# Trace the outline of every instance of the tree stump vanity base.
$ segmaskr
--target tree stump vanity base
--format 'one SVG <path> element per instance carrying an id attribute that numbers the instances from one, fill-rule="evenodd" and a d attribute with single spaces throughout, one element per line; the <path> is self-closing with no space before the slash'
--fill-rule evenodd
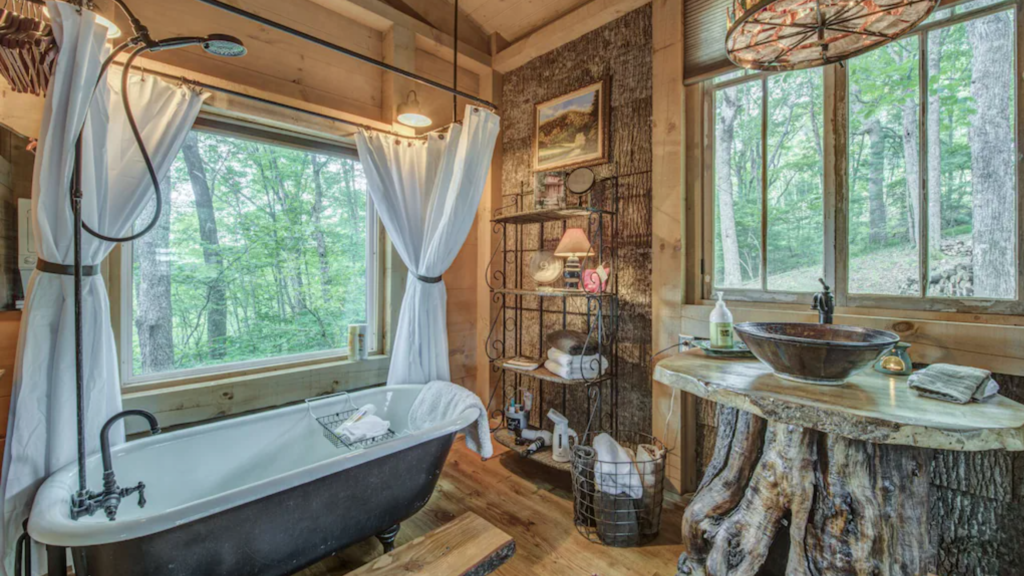
<path id="1" fill-rule="evenodd" d="M 664 359 L 655 369 L 654 380 L 719 404 L 716 446 L 704 476 L 683 518 L 682 535 L 688 552 L 679 559 L 678 574 L 689 576 L 751 576 L 785 561 L 785 576 L 924 576 L 935 571 L 935 550 L 929 534 L 930 467 L 934 450 L 976 451 L 1024 449 L 1024 406 L 1001 396 L 979 404 L 958 405 L 920 397 L 909 390 L 905 377 L 884 376 L 869 369 L 854 375 L 844 385 L 824 387 L 781 380 L 759 361 L 711 359 L 696 350 Z M 772 544 L 788 535 L 789 546 Z"/>
<path id="2" fill-rule="evenodd" d="M 718 434 L 714 456 L 683 520 L 683 538 L 688 550 L 679 561 L 679 574 L 690 576 L 756 575 L 763 565 L 780 530 L 788 530 L 789 544 L 786 576 L 867 575 L 917 576 L 929 573 L 933 565 L 927 534 L 928 463 L 931 450 L 873 444 L 830 435 L 798 426 L 773 422 L 736 409 L 720 406 Z"/>

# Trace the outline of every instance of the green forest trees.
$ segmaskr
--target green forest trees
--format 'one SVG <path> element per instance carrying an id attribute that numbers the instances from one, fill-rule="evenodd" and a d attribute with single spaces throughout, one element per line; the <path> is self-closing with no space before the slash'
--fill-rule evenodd
<path id="1" fill-rule="evenodd" d="M 849 289 L 850 293 L 1000 298 L 1016 298 L 1016 222 L 1014 11 L 1006 10 L 941 27 L 954 11 L 938 11 L 929 21 L 941 24 L 847 61 L 848 148 L 845 157 L 848 178 L 849 254 Z M 821 270 L 824 247 L 821 134 L 823 102 L 820 71 L 804 70 L 753 79 L 715 90 L 715 286 L 786 291 L 811 291 Z M 766 161 L 767 247 L 761 247 L 761 155 Z M 927 286 L 921 288 L 920 240 L 927 243 Z M 768 110 L 766 148 L 761 143 L 762 110 Z M 980 7 L 977 2 L 956 8 L 958 14 Z M 761 250 L 766 249 L 767 271 L 760 270 Z M 762 82 L 766 89 L 767 104 L 762 104 Z M 926 84 L 921 87 L 922 63 Z"/>
<path id="2" fill-rule="evenodd" d="M 340 348 L 347 344 L 347 324 L 367 322 L 367 196 L 360 164 L 352 158 L 313 152 L 235 136 L 194 130 L 190 133 L 163 186 L 166 207 L 156 230 L 133 244 L 133 374 L 141 375 Z M 138 222 L 148 222 L 152 207 Z"/>

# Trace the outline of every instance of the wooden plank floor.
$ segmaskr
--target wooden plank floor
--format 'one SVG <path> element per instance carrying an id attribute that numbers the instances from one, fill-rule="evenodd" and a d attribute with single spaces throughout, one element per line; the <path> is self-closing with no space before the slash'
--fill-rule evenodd
<path id="1" fill-rule="evenodd" d="M 398 547 L 468 512 L 473 512 L 513 537 L 517 547 L 516 554 L 493 574 L 505 576 L 674 576 L 677 558 L 682 551 L 680 528 L 683 506 L 680 499 L 667 493 L 663 512 L 661 533 L 653 543 L 637 548 L 613 548 L 590 542 L 578 533 L 573 524 L 573 502 L 569 475 L 523 459 L 507 449 L 495 444 L 496 456 L 485 463 L 459 440 L 453 447 L 432 498 L 418 514 L 403 524 L 397 539 Z M 341 576 L 382 555 L 381 545 L 373 537 L 297 574 L 296 576 Z"/>

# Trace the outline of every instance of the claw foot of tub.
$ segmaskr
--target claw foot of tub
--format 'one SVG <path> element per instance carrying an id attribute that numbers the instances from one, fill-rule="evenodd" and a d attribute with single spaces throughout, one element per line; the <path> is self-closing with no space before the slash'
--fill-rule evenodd
<path id="1" fill-rule="evenodd" d="M 396 524 L 390 528 L 376 535 L 376 537 L 382 545 L 384 553 L 387 554 L 395 549 L 395 541 L 400 529 L 400 524 Z"/>

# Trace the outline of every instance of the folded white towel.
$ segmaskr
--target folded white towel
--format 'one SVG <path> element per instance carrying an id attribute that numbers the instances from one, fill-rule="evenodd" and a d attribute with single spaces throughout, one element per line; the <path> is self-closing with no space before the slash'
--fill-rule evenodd
<path id="1" fill-rule="evenodd" d="M 359 420 L 353 423 L 340 426 L 335 432 L 345 443 L 351 444 L 386 434 L 390 427 L 390 422 L 383 420 L 379 417 L 374 415 L 365 415 Z"/>
<path id="2" fill-rule="evenodd" d="M 450 382 L 440 381 L 433 381 L 426 385 L 414 402 L 409 415 L 410 428 L 414 431 L 421 430 L 443 421 L 455 418 L 468 409 L 478 409 L 477 421 L 463 429 L 467 446 L 485 458 L 490 458 L 493 454 L 489 427 L 486 411 L 479 397 L 471 391 Z"/>
<path id="3" fill-rule="evenodd" d="M 602 360 L 602 369 L 599 373 L 596 367 L 596 363 L 585 363 L 582 370 L 577 366 L 564 366 L 550 359 L 545 362 L 544 367 L 554 374 L 564 379 L 571 380 L 578 380 L 586 378 L 592 380 L 601 375 L 607 368 L 607 361 Z"/>
<path id="4" fill-rule="evenodd" d="M 625 494 L 632 498 L 642 498 L 643 490 L 640 474 L 638 474 L 630 454 L 607 433 L 603 433 L 594 438 L 592 446 L 596 452 L 596 462 L 594 467 L 595 481 L 599 491 L 610 495 Z"/>
<path id="5" fill-rule="evenodd" d="M 563 366 L 579 369 L 582 366 L 596 370 L 598 365 L 597 359 L 600 358 L 601 372 L 607 369 L 608 363 L 606 359 L 602 356 L 595 355 L 578 356 L 580 355 L 572 355 L 561 351 L 556 348 L 549 348 L 547 354 L 547 358 Z"/>

